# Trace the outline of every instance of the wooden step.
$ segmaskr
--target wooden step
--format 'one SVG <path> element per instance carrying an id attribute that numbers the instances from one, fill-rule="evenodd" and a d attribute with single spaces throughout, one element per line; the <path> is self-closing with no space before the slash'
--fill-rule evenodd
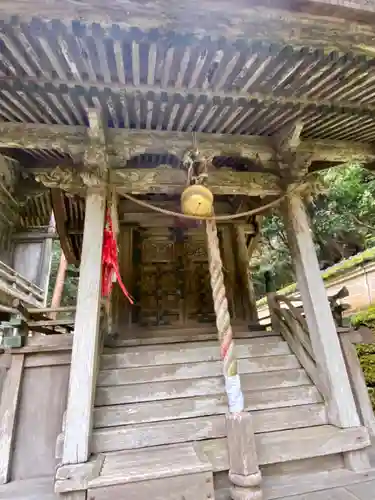
<path id="1" fill-rule="evenodd" d="M 371 445 L 367 429 L 363 427 L 343 429 L 330 425 L 319 426 L 264 433 L 255 435 L 258 459 L 260 465 L 272 464 L 328 455 L 361 449 Z M 196 443 L 197 449 L 206 454 L 215 472 L 229 469 L 229 463 L 226 438 L 203 441 Z"/>
<path id="2" fill-rule="evenodd" d="M 167 345 L 151 345 L 134 347 L 114 348 L 106 348 L 101 357 L 101 369 L 131 368 L 160 365 L 171 365 L 185 363 L 216 361 L 220 361 L 220 349 L 217 341 L 208 341 L 204 342 L 190 342 Z M 272 337 L 268 338 L 241 339 L 236 342 L 236 354 L 239 359 L 243 358 L 291 354 L 288 344 L 279 337 Z"/>
<path id="3" fill-rule="evenodd" d="M 210 340 L 217 341 L 218 336 L 216 327 L 202 327 L 163 329 L 159 328 L 154 331 L 150 329 L 131 330 L 132 338 L 126 338 L 126 336 L 122 336 L 118 338 L 108 339 L 107 346 L 118 347 L 147 345 L 166 344 L 197 341 L 206 341 Z M 279 337 L 281 335 L 271 331 L 267 331 L 260 326 L 258 328 L 248 332 L 245 325 L 241 327 L 234 325 L 234 339 L 254 338 Z"/>
<path id="4" fill-rule="evenodd" d="M 92 452 L 96 453 L 141 448 L 164 445 L 174 443 L 180 443 L 226 437 L 225 415 L 217 415 L 177 420 L 170 422 L 160 422 L 105 428 L 94 430 L 92 438 Z M 264 433 L 289 429 L 296 429 L 301 427 L 316 426 L 322 425 L 327 423 L 326 409 L 324 404 L 311 404 L 299 406 L 256 411 L 252 413 L 255 433 Z"/>
<path id="5" fill-rule="evenodd" d="M 205 456 L 198 456 L 193 444 L 187 444 L 142 450 L 135 450 L 117 453 L 106 454 L 98 477 L 88 480 L 88 498 L 94 498 L 98 500 L 116 500 L 120 498 L 136 500 L 142 500 L 149 498 L 160 500 L 172 500 L 182 498 L 189 500 L 207 500 L 207 498 L 214 498 L 213 481 L 210 463 Z M 71 468 L 72 473 L 68 480 L 76 484 L 74 476 L 74 468 Z"/>
<path id="6" fill-rule="evenodd" d="M 126 404 L 98 407 L 94 409 L 94 427 L 99 428 L 169 420 L 193 418 L 208 415 L 218 415 L 227 413 L 227 399 L 225 394 L 220 395 L 207 396 Z M 319 391 L 312 385 L 302 385 L 294 387 L 281 387 L 277 390 L 269 389 L 245 392 L 245 409 L 249 411 L 277 408 L 307 404 L 319 403 L 323 401 Z"/>
<path id="7" fill-rule="evenodd" d="M 364 472 L 356 472 L 345 469 L 336 470 L 290 475 L 275 477 L 262 477 L 262 484 L 263 498 L 269 500 L 279 499 L 298 500 L 346 500 L 373 499 L 375 495 L 375 468 Z M 215 495 L 215 500 L 232 500 L 230 493 L 230 485 L 228 474 L 223 472 L 219 477 L 214 477 Z M 365 496 L 354 496 L 346 490 L 340 489 L 346 486 L 355 491 L 358 488 L 365 493 Z"/>
<path id="8" fill-rule="evenodd" d="M 159 382 L 165 381 L 204 378 L 222 375 L 222 361 L 205 362 L 189 363 L 184 363 L 172 365 L 161 365 L 145 367 L 101 370 L 98 376 L 97 384 L 99 387 L 115 385 L 128 385 L 136 383 Z M 256 357 L 240 359 L 238 365 L 240 374 L 300 368 L 300 364 L 295 355 L 291 354 L 281 355 Z"/>
<path id="9" fill-rule="evenodd" d="M 95 406 L 115 405 L 149 401 L 153 401 L 193 397 L 198 396 L 220 395 L 225 393 L 223 376 L 194 379 L 170 381 L 106 387 L 97 387 L 96 394 Z M 241 377 L 241 383 L 243 391 L 264 390 L 273 388 L 278 389 L 284 387 L 291 387 L 303 385 L 309 385 L 311 382 L 304 369 L 289 369 L 291 370 L 272 371 L 264 373 L 243 374 Z"/>

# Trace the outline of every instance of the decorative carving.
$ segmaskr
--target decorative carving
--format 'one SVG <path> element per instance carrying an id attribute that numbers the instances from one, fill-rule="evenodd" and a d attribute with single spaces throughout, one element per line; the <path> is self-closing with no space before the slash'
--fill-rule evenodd
<path id="1" fill-rule="evenodd" d="M 57 166 L 56 168 L 51 171 L 40 172 L 35 175 L 36 180 L 44 185 L 49 188 L 60 188 L 64 190 L 71 190 L 72 188 L 83 187 L 82 180 L 78 171 L 72 167 Z"/>

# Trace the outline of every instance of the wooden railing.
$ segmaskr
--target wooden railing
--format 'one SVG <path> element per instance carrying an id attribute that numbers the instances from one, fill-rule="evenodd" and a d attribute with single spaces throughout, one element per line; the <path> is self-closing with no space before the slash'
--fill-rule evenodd
<path id="1" fill-rule="evenodd" d="M 303 367 L 326 401 L 328 401 L 329 395 L 324 383 L 325 378 L 323 374 L 319 372 L 310 338 L 309 329 L 302 309 L 295 307 L 289 298 L 275 293 L 269 293 L 267 297 L 270 311 L 270 319 L 274 330 L 279 331 Z M 350 383 L 362 425 L 366 426 L 371 436 L 375 436 L 375 418 L 364 376 L 354 343 L 370 344 L 375 342 L 374 333 L 365 326 L 357 330 L 336 326 Z"/>
<path id="2" fill-rule="evenodd" d="M 5 299 L 0 301 L 10 305 L 11 300 L 18 299 L 28 305 L 36 307 L 43 307 L 45 299 L 45 293 L 40 287 L 31 282 L 7 265 L 0 261 L 0 298 Z"/>
<path id="3" fill-rule="evenodd" d="M 319 377 L 306 320 L 301 313 L 286 296 L 270 293 L 268 296 L 268 302 L 270 309 L 271 320 L 273 329 L 279 331 L 311 379 L 323 396 L 326 392 Z"/>

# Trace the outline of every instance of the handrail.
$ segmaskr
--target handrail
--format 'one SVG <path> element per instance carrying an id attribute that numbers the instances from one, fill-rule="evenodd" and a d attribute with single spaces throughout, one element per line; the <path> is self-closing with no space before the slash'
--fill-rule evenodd
<path id="1" fill-rule="evenodd" d="M 267 297 L 272 323 L 283 337 L 303 367 L 326 401 L 329 395 L 324 382 L 324 374 L 318 372 L 319 368 L 316 363 L 307 323 L 303 315 L 293 304 L 289 298 L 275 293 L 268 293 Z M 373 343 L 375 339 L 373 333 L 367 328 L 363 327 L 359 330 L 348 328 L 343 328 L 338 325 L 337 331 L 350 383 L 362 425 L 366 427 L 371 435 L 375 437 L 375 418 L 359 359 L 354 344 L 359 343 Z M 332 299 L 331 306 L 337 304 L 336 299 L 345 297 L 346 290 L 342 288 Z"/>
<path id="2" fill-rule="evenodd" d="M 271 292 L 268 296 L 268 302 L 271 309 L 271 316 L 276 315 L 278 329 L 285 340 L 311 379 L 323 396 L 327 396 L 327 392 L 320 377 L 318 376 L 318 372 L 310 338 L 306 320 L 298 310 L 293 305 L 289 299 Z M 283 302 L 287 307 L 280 307 Z"/>

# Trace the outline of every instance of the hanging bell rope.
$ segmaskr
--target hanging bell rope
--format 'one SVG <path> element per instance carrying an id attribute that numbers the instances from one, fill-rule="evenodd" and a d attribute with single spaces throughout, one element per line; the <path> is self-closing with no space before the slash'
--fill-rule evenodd
<path id="1" fill-rule="evenodd" d="M 261 213 L 280 204 L 286 197 L 291 191 L 260 207 L 240 213 L 217 216 L 214 215 L 207 217 L 197 215 L 193 215 L 185 214 L 181 212 L 177 212 L 166 209 L 161 208 L 143 200 L 140 200 L 132 196 L 127 193 L 120 193 L 123 197 L 141 206 L 162 214 L 171 216 L 176 217 L 193 220 L 207 220 L 205 221 L 214 220 L 217 222 L 222 222 L 236 219 Z"/>

